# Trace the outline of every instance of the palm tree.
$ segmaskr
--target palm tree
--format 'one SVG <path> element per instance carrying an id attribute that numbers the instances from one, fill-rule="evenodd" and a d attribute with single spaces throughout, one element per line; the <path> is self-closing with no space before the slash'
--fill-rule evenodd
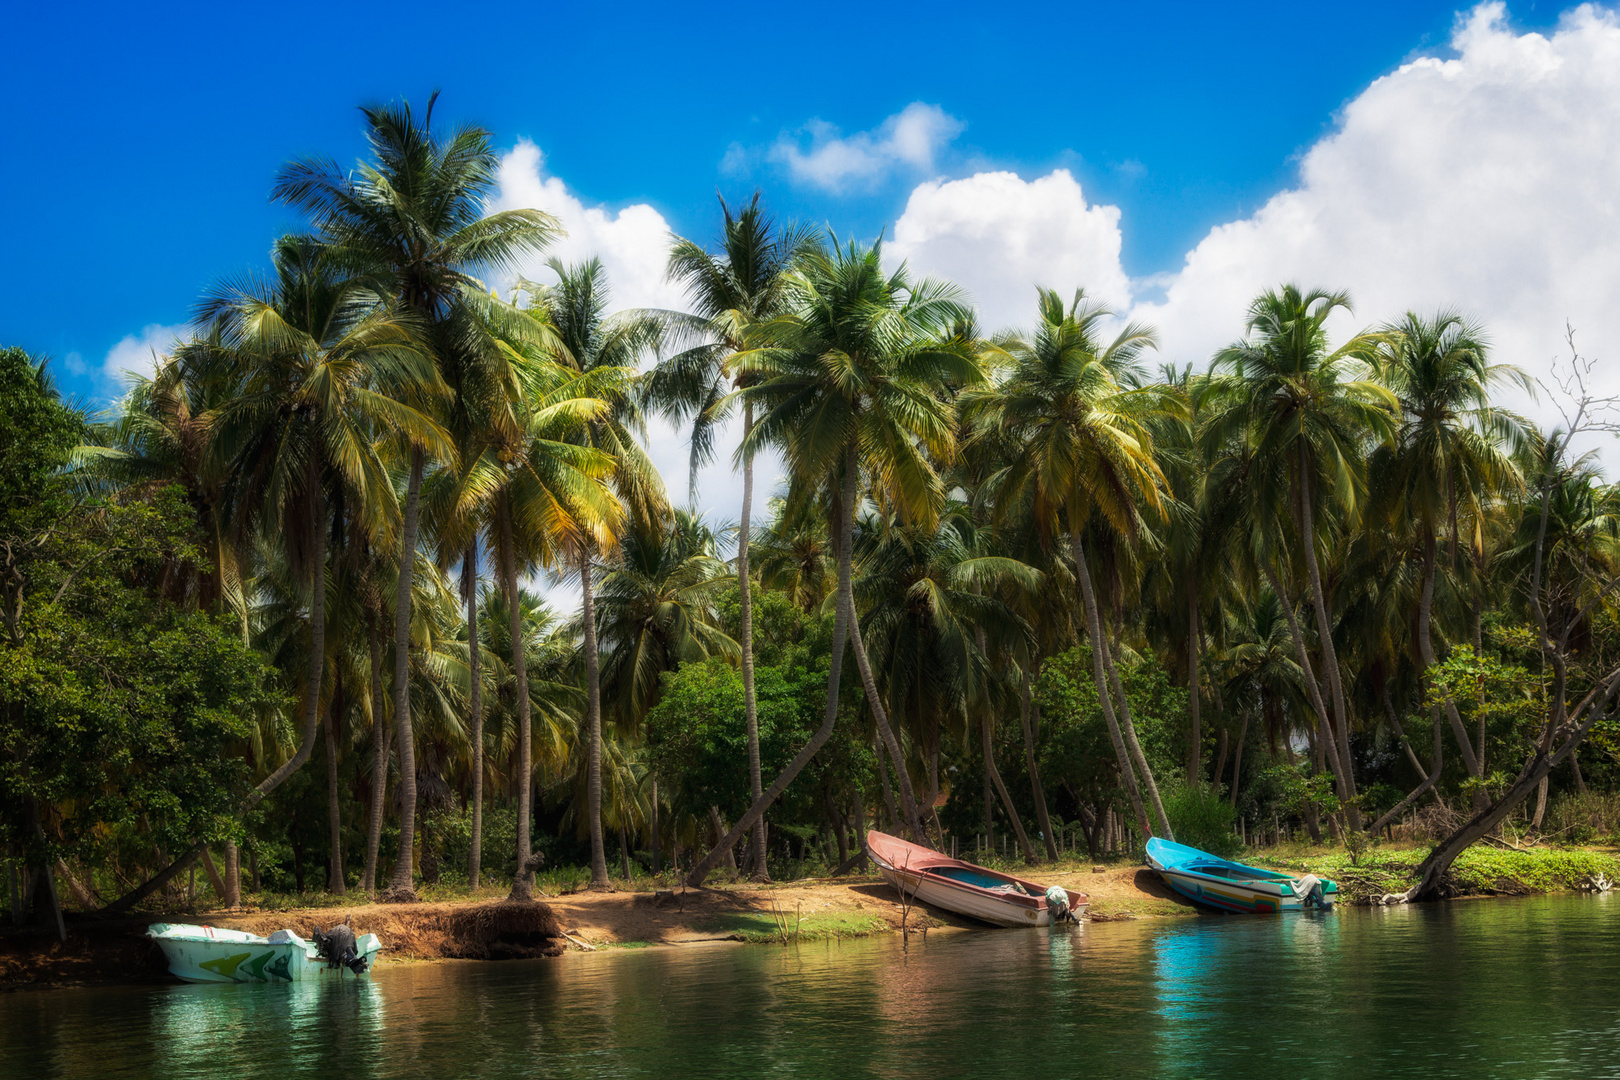
<path id="1" fill-rule="evenodd" d="M 1334 507 L 1353 523 L 1364 499 L 1366 452 L 1370 439 L 1386 439 L 1393 431 L 1397 401 L 1390 391 L 1369 377 L 1378 339 L 1373 334 L 1357 334 L 1335 349 L 1329 347 L 1324 323 L 1336 310 L 1351 308 L 1346 294 L 1316 290 L 1305 292 L 1291 284 L 1259 296 L 1250 306 L 1245 339 L 1217 353 L 1214 369 L 1230 376 L 1205 431 L 1208 445 L 1219 446 L 1240 430 L 1253 448 L 1253 496 L 1256 502 L 1250 521 L 1259 563 L 1274 591 L 1286 597 L 1275 570 L 1281 555 L 1270 550 L 1270 523 L 1291 519 L 1305 567 L 1332 712 L 1318 711 L 1333 726 L 1326 743 L 1351 827 L 1359 828 L 1355 778 L 1351 772 L 1346 702 L 1318 554 L 1318 521 Z M 1309 688 L 1317 684 L 1308 662 L 1305 643 L 1295 624 L 1296 651 Z M 1292 604 L 1281 605 L 1292 621 Z M 1314 703 L 1320 705 L 1320 691 L 1313 691 Z"/>
<path id="2" fill-rule="evenodd" d="M 1524 421 L 1490 405 L 1491 386 L 1509 381 L 1528 391 L 1532 384 L 1518 368 L 1489 364 L 1483 330 L 1456 313 L 1442 312 L 1428 319 L 1409 312 L 1400 322 L 1385 329 L 1378 357 L 1379 372 L 1399 402 L 1400 420 L 1392 441 L 1374 452 L 1369 472 L 1376 480 L 1372 494 L 1377 515 L 1393 529 L 1415 528 L 1422 551 L 1422 579 L 1415 633 L 1421 663 L 1420 680 L 1436 661 L 1431 625 L 1436 583 L 1437 541 L 1443 528 L 1450 532 L 1454 573 L 1459 537 L 1458 516 L 1476 517 L 1489 502 L 1522 489 L 1522 478 L 1503 444 L 1516 450 L 1530 439 Z M 1483 781 L 1483 763 L 1475 752 L 1455 704 L 1447 699 L 1443 705 L 1471 776 Z"/>
<path id="3" fill-rule="evenodd" d="M 252 803 L 257 803 L 309 758 L 319 712 L 326 645 L 326 547 L 332 525 L 328 495 L 340 494 L 372 540 L 388 542 L 396 512 L 391 476 L 377 446 L 378 435 L 399 434 L 440 451 L 448 446 L 447 436 L 431 418 L 402 400 L 417 387 L 432 384 L 432 370 L 409 327 L 390 303 L 381 302 L 367 281 L 348 276 L 331 252 L 309 237 L 288 236 L 273 251 L 274 281 L 228 283 L 205 301 L 200 317 L 211 326 L 217 346 L 184 355 L 179 362 L 221 365 L 238 391 L 212 415 L 214 452 L 229 462 L 228 496 L 236 508 L 236 525 L 283 538 L 288 563 L 307 580 L 311 605 L 309 667 L 303 698 L 304 726 L 297 753 L 258 785 Z"/>
<path id="4" fill-rule="evenodd" d="M 654 521 L 667 513 L 661 478 L 635 437 L 644 427 L 631 380 L 642 357 L 658 349 L 664 330 L 663 320 L 652 314 L 633 310 L 609 315 L 610 293 L 605 271 L 596 259 L 570 268 L 555 259 L 547 264 L 558 277 L 557 285 L 533 287 L 535 312 L 548 323 L 556 338 L 559 360 L 581 376 L 602 381 L 602 395 L 607 404 L 576 429 L 580 443 L 611 460 L 611 483 L 632 521 Z M 587 689 L 587 787 L 593 890 L 610 891 L 601 821 L 601 684 L 593 590 L 593 554 L 613 538 L 608 528 L 617 522 L 604 514 L 591 529 L 572 530 L 573 562 L 580 580 Z"/>
<path id="5" fill-rule="evenodd" d="M 718 595 L 730 576 L 716 554 L 716 540 L 712 532 L 688 511 L 675 510 L 671 522 L 634 522 L 625 530 L 613 555 L 603 566 L 596 598 L 597 637 L 608 663 L 603 680 L 623 739 L 635 735 L 642 719 L 659 700 L 662 676 L 684 663 L 701 661 L 712 655 L 735 657 L 739 647 L 719 628 Z"/>
<path id="6" fill-rule="evenodd" d="M 462 126 L 443 139 L 431 130 L 435 92 L 420 119 L 407 103 L 363 108 L 373 160 L 347 173 L 328 158 L 301 159 L 285 166 L 276 180 L 273 198 L 310 215 L 321 238 L 347 264 L 376 275 L 404 309 L 419 321 L 434 360 L 442 370 L 456 367 L 463 344 L 457 307 L 467 293 L 484 291 L 473 272 L 510 269 L 521 254 L 540 251 L 561 232 L 554 218 L 536 210 L 510 210 L 486 215 L 486 198 L 495 185 L 499 161 L 486 130 Z M 408 437 L 409 466 L 401 539 L 394 636 L 394 707 L 399 728 L 402 846 L 408 853 L 414 834 L 416 796 L 408 682 L 411 582 L 418 535 L 420 494 L 429 447 Z M 411 860 L 406 856 L 394 872 L 389 888 L 399 898 L 414 897 Z M 414 401 L 426 408 L 429 388 L 443 383 L 424 379 Z M 454 461 L 453 448 L 445 447 L 445 461 Z"/>
<path id="7" fill-rule="evenodd" d="M 827 599 L 836 573 L 836 559 L 825 518 L 806 500 L 779 499 L 772 499 L 773 514 L 770 522 L 751 545 L 751 550 L 758 555 L 755 565 L 762 588 L 785 594 L 792 604 L 806 613 L 819 609 Z"/>
<path id="8" fill-rule="evenodd" d="M 711 253 L 689 239 L 674 238 L 666 276 L 686 289 L 691 314 L 680 322 L 703 341 L 660 362 L 646 383 L 647 401 L 677 420 L 692 416 L 689 494 L 695 501 L 697 469 L 712 457 L 714 430 L 727 415 L 732 398 L 726 392 L 728 382 L 739 388 L 747 382 L 730 371 L 730 359 L 744 348 L 754 326 L 783 314 L 788 297 L 787 269 L 814 241 L 814 232 L 790 226 L 779 230 L 760 205 L 758 193 L 737 215 L 720 199 L 724 221 L 720 253 Z M 753 453 L 742 455 L 743 487 L 736 564 L 740 592 L 741 664 L 752 800 L 757 801 L 763 793 L 754 678 L 752 596 L 749 559 L 754 469 Z M 766 837 L 763 818 L 752 832 L 753 879 L 769 880 L 765 851 Z M 753 402 L 743 400 L 743 434 L 745 441 L 753 426 Z"/>
<path id="9" fill-rule="evenodd" d="M 1067 308 L 1056 292 L 1040 289 L 1039 322 L 1030 338 L 1010 338 L 999 343 L 1011 362 L 1003 382 L 985 392 L 965 396 L 964 409 L 974 416 L 975 430 L 1012 445 L 1007 465 L 996 480 L 998 513 L 1006 514 L 1027 500 L 1029 514 L 1045 543 L 1067 523 L 1071 558 L 1080 589 L 1099 700 L 1119 762 L 1122 778 L 1144 835 L 1153 835 L 1140 790 L 1144 784 L 1163 835 L 1173 836 L 1152 773 L 1141 750 L 1108 639 L 1104 634 L 1083 536 L 1093 522 L 1129 542 L 1142 531 L 1142 509 L 1159 513 L 1164 478 L 1153 457 L 1149 418 L 1177 407 L 1174 397 L 1152 388 L 1127 389 L 1120 378 L 1154 342 L 1150 330 L 1131 323 L 1106 345 L 1100 339 L 1100 322 L 1111 314 L 1079 291 Z"/>
<path id="10" fill-rule="evenodd" d="M 897 764 L 904 761 L 876 687 L 855 620 L 852 587 L 853 526 L 863 466 L 881 510 L 925 525 L 934 519 L 945 493 L 932 461 L 949 462 L 955 451 L 953 411 L 944 394 L 948 388 L 974 385 L 983 377 L 973 352 L 943 332 L 968 316 L 955 289 L 929 279 L 913 280 L 904 267 L 887 274 L 881 266 L 881 243 L 864 248 L 855 243 L 802 255 L 789 277 L 789 312 L 757 327 L 749 350 L 732 358 L 747 385 L 736 394 L 760 410 L 741 451 L 747 456 L 770 444 L 782 448 L 800 498 L 821 500 L 838 555 L 838 582 L 826 706 L 821 727 L 714 848 L 694 865 L 689 880 L 700 883 L 718 859 L 758 819 L 831 736 L 837 715 L 841 666 L 847 639 L 851 639 L 870 707 L 887 749 Z M 918 840 L 924 836 L 904 767 L 898 772 L 907 824 Z"/>
<path id="11" fill-rule="evenodd" d="M 938 750 L 943 722 L 951 716 L 979 715 L 986 769 L 1029 862 L 1035 862 L 1034 851 L 989 750 L 999 680 L 994 673 L 995 659 L 1027 653 L 1031 631 L 1010 601 L 1035 593 L 1043 575 L 1016 559 L 994 554 L 985 531 L 975 527 L 963 506 L 951 506 L 934 528 L 897 522 L 861 529 L 856 551 L 860 572 L 854 585 L 881 674 L 880 686 L 891 718 L 911 728 L 915 741 L 929 749 L 929 806 L 939 794 Z M 1042 829 L 1050 844 L 1052 828 L 1042 812 Z"/>

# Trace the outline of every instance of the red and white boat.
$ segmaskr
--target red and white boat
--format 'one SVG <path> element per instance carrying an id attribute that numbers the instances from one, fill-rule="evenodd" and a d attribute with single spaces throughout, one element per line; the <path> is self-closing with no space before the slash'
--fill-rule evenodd
<path id="1" fill-rule="evenodd" d="M 1088 905 L 1089 896 L 1057 886 L 1051 887 L 962 861 L 876 830 L 867 833 L 867 850 L 883 878 L 905 896 L 948 911 L 1002 927 L 1050 926 L 1055 918 L 1080 917 Z"/>

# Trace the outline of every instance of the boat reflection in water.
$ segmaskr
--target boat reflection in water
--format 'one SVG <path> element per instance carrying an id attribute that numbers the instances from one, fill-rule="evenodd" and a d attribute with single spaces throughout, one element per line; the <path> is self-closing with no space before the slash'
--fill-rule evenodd
<path id="1" fill-rule="evenodd" d="M 196 1076 L 252 1073 L 254 1063 L 297 1061 L 345 1061 L 348 1076 L 381 1075 L 386 998 L 384 989 L 371 979 L 352 979 L 288 983 L 260 984 L 192 984 L 174 987 L 153 1002 L 149 1013 L 150 1045 L 162 1048 L 162 1075 Z M 370 1061 L 378 1069 L 352 1072 L 352 1065 Z"/>

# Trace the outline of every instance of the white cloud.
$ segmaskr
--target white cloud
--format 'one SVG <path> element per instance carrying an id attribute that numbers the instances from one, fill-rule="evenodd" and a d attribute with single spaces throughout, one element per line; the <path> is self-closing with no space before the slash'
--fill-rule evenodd
<path id="1" fill-rule="evenodd" d="M 100 379 L 103 386 L 109 390 L 122 388 L 127 382 L 130 374 L 150 376 L 155 372 L 158 359 L 170 353 L 188 329 L 184 324 L 171 325 L 149 324 L 138 333 L 125 336 L 109 350 L 101 366 Z M 82 360 L 75 363 L 76 353 L 68 359 L 69 369 L 77 373 L 83 370 Z"/>
<path id="2" fill-rule="evenodd" d="M 643 307 L 679 309 L 685 304 L 682 292 L 664 280 L 671 228 L 665 218 L 651 205 L 633 204 L 614 213 L 601 206 L 588 205 L 558 177 L 545 175 L 543 153 L 535 144 L 525 139 L 504 155 L 498 174 L 498 192 L 488 209 L 539 208 L 558 217 L 568 234 L 541 256 L 531 257 L 518 268 L 522 277 L 539 282 L 554 282 L 556 276 L 543 264 L 553 255 L 570 264 L 600 256 L 611 286 L 613 309 Z M 716 521 L 734 521 L 740 516 L 741 496 L 740 474 L 732 471 L 729 456 L 741 438 L 740 421 L 719 433 L 716 442 L 720 460 L 700 470 L 698 504 Z M 688 433 L 654 417 L 649 420 L 648 452 L 668 484 L 671 501 L 686 505 L 689 450 Z M 776 469 L 775 459 L 761 460 L 756 470 L 759 484 L 769 485 Z M 566 588 L 555 598 L 559 606 L 566 607 Z M 756 493 L 756 503 L 763 513 L 763 496 Z"/>
<path id="3" fill-rule="evenodd" d="M 1275 195 L 1255 215 L 1213 229 L 1168 280 L 1162 302 L 1142 303 L 1132 314 L 1159 325 L 1167 358 L 1198 363 L 1241 334 L 1245 305 L 1261 290 L 1288 281 L 1349 291 L 1356 305 L 1354 319 L 1341 320 L 1341 331 L 1390 319 L 1408 310 L 1456 307 L 1483 321 L 1495 343 L 1495 357 L 1543 376 L 1559 353 L 1567 316 L 1592 354 L 1610 359 L 1599 369 L 1606 393 L 1620 390 L 1620 203 L 1620 23 L 1612 12 L 1593 7 L 1575 8 L 1547 35 L 1513 32 L 1501 4 L 1490 2 L 1460 17 L 1451 42 L 1454 58 L 1421 57 L 1373 83 L 1345 107 L 1334 132 L 1312 147 L 1302 161 L 1298 186 Z"/>
<path id="4" fill-rule="evenodd" d="M 493 211 L 521 208 L 538 208 L 558 217 L 568 234 L 541 256 L 531 256 L 519 267 L 522 277 L 539 282 L 554 282 L 555 276 L 544 264 L 552 256 L 570 264 L 599 256 L 607 272 L 615 308 L 680 306 L 681 292 L 664 281 L 670 226 L 658 209 L 643 203 L 628 205 L 615 213 L 600 205 L 588 205 L 558 177 L 545 175 L 543 152 L 532 142 L 524 139 L 504 155 L 498 172 L 498 192 L 488 208 Z"/>
<path id="5" fill-rule="evenodd" d="M 835 192 L 856 186 L 870 186 L 903 169 L 912 173 L 933 171 L 937 155 L 964 130 L 965 124 L 936 105 L 914 101 L 899 113 L 886 118 L 876 129 L 843 136 L 837 126 L 815 118 L 799 132 L 781 134 L 766 156 L 772 161 L 786 166 L 791 179 Z M 744 167 L 750 155 L 737 145 L 727 151 L 722 167 L 732 172 Z"/>
<path id="6" fill-rule="evenodd" d="M 904 259 L 916 273 L 948 278 L 963 287 L 978 306 L 983 326 L 990 331 L 1029 321 L 1035 308 L 1035 284 L 1055 289 L 1067 299 L 1078 286 L 1113 306 L 1131 302 L 1130 282 L 1121 264 L 1120 210 L 1114 206 L 1088 205 L 1080 185 L 1067 170 L 1060 169 L 1029 182 L 1010 172 L 982 172 L 961 180 L 925 182 L 913 190 L 885 253 L 895 260 Z"/>

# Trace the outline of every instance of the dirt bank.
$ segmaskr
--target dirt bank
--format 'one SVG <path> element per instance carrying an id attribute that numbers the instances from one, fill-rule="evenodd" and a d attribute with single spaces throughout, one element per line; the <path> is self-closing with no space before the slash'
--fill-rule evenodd
<path id="1" fill-rule="evenodd" d="M 163 982 L 169 979 L 160 950 L 143 935 L 152 922 L 197 922 L 261 934 L 288 927 L 306 937 L 342 921 L 359 933 L 376 933 L 385 945 L 385 963 L 456 958 L 493 959 L 553 955 L 572 945 L 563 934 L 596 949 L 639 945 L 678 946 L 725 941 L 771 941 L 785 932 L 806 940 L 895 932 L 903 919 L 941 929 L 976 926 L 947 913 L 926 908 L 905 914 L 894 891 L 877 878 L 863 876 L 840 879 L 811 879 L 759 887 L 729 886 L 710 889 L 573 894 L 547 898 L 530 908 L 466 901 L 397 905 L 365 903 L 281 910 L 208 911 L 114 919 L 69 916 L 69 941 L 60 944 L 54 933 L 35 929 L 0 931 L 0 989 L 103 983 Z M 1094 873 L 1091 868 L 1048 871 L 1041 878 L 1091 895 L 1091 916 L 1100 920 L 1193 912 L 1146 869 L 1129 865 Z"/>

